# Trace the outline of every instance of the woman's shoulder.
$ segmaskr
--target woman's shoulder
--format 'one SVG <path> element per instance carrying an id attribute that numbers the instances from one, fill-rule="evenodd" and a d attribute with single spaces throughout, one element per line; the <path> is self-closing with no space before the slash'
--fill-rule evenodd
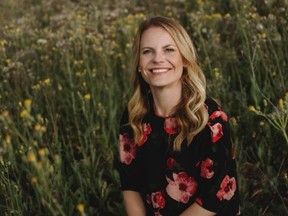
<path id="1" fill-rule="evenodd" d="M 205 105 L 209 113 L 210 114 L 211 114 L 216 111 L 223 111 L 223 107 L 219 104 L 221 103 L 215 99 L 211 97 L 207 97 L 205 101 Z"/>

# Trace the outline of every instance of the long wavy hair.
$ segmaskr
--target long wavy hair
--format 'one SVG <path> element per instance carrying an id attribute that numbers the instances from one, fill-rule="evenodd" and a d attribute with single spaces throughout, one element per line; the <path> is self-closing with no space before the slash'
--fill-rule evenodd
<path id="1" fill-rule="evenodd" d="M 149 101 L 150 87 L 144 80 L 138 70 L 139 66 L 141 37 L 144 31 L 153 26 L 157 27 L 161 27 L 168 32 L 175 42 L 179 50 L 185 64 L 182 77 L 182 92 L 180 101 L 176 108 L 175 116 L 178 120 L 178 126 L 179 132 L 174 141 L 173 148 L 176 151 L 180 151 L 183 142 L 185 139 L 189 145 L 191 143 L 195 135 L 201 131 L 206 126 L 208 119 L 208 113 L 204 103 L 206 98 L 206 80 L 202 71 L 197 62 L 197 57 L 195 48 L 187 32 L 176 20 L 164 17 L 158 16 L 146 20 L 141 23 L 135 36 L 132 51 L 132 80 L 134 87 L 134 93 L 128 104 L 129 118 L 129 123 L 131 126 L 134 133 L 134 142 L 137 143 L 141 140 L 143 133 L 142 122 L 144 117 L 149 110 Z"/>

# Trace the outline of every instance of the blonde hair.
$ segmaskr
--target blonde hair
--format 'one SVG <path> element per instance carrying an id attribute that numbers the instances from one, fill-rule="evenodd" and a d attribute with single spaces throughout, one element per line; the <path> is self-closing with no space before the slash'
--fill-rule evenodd
<path id="1" fill-rule="evenodd" d="M 204 75 L 197 62 L 197 57 L 195 48 L 188 34 L 185 30 L 179 23 L 172 19 L 158 16 L 145 21 L 140 25 L 135 37 L 132 50 L 132 80 L 135 91 L 128 104 L 129 118 L 129 122 L 134 133 L 134 140 L 137 144 L 141 139 L 143 135 L 142 122 L 144 117 L 149 110 L 149 96 L 150 89 L 148 84 L 144 80 L 138 71 L 140 54 L 140 43 L 143 32 L 153 26 L 161 27 L 167 31 L 176 43 L 185 64 L 182 77 L 182 93 L 180 102 L 176 108 L 176 112 L 175 116 L 178 120 L 179 133 L 176 137 L 173 144 L 173 149 L 177 151 L 181 151 L 181 145 L 186 138 L 189 145 L 191 143 L 195 135 L 201 131 L 206 126 L 208 119 L 208 113 L 204 103 L 206 98 L 206 80 Z"/>

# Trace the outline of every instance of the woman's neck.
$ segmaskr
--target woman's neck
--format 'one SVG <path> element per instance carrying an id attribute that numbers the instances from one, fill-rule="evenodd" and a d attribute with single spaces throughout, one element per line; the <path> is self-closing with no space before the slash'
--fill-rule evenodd
<path id="1" fill-rule="evenodd" d="M 178 104 L 179 104 L 181 97 L 182 92 L 181 88 L 179 89 L 151 89 L 151 91 L 153 96 L 154 106 L 154 110 L 158 115 L 163 116 L 170 116 L 174 114 L 176 110 L 175 109 Z"/>

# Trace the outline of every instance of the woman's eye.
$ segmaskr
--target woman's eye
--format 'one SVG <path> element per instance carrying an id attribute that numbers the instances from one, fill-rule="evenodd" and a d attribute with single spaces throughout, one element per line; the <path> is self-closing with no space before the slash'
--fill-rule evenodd
<path id="1" fill-rule="evenodd" d="M 147 54 L 151 52 L 151 50 L 143 50 L 142 54 Z"/>
<path id="2" fill-rule="evenodd" d="M 167 48 L 165 51 L 169 53 L 176 51 L 175 50 L 171 48 Z"/>

